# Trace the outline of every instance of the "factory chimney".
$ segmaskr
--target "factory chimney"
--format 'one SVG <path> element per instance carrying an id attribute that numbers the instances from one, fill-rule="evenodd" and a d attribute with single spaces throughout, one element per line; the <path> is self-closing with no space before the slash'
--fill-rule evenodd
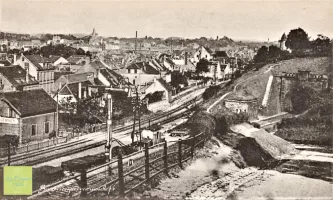
<path id="1" fill-rule="evenodd" d="M 136 31 L 135 44 L 135 54 L 137 51 L 137 31 Z"/>

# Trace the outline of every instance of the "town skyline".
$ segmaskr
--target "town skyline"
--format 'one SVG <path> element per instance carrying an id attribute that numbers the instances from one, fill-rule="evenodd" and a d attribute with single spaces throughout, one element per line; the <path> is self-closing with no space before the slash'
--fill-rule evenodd
<path id="1" fill-rule="evenodd" d="M 232 2 L 227 0 L 215 2 L 206 2 L 164 1 L 163 8 L 160 1 L 150 1 L 148 7 L 146 1 L 135 2 L 99 1 L 95 3 L 91 1 L 42 1 L 10 1 L 4 0 L 0 5 L 0 19 L 2 31 L 19 33 L 36 34 L 90 34 L 93 28 L 103 37 L 135 37 L 135 31 L 139 31 L 138 38 L 147 36 L 163 38 L 173 37 L 190 38 L 210 37 L 214 38 L 226 36 L 234 40 L 265 41 L 277 41 L 283 33 L 287 34 L 292 29 L 300 27 L 307 31 L 311 39 L 315 39 L 318 33 L 333 38 L 333 27 L 329 21 L 329 17 L 333 12 L 332 2 L 324 1 L 304 1 L 260 2 L 260 8 L 255 5 L 259 2 L 253 1 Z M 316 15 L 308 15 L 308 13 L 316 13 Z M 38 15 L 35 14 L 38 7 Z M 192 12 L 186 12 L 187 8 Z"/>

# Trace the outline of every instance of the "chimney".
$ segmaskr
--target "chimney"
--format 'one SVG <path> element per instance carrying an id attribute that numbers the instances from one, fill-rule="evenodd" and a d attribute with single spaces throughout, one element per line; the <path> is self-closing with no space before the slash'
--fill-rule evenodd
<path id="1" fill-rule="evenodd" d="M 188 52 L 185 52 L 185 65 L 187 65 L 188 59 L 187 61 L 188 57 Z"/>
<path id="2" fill-rule="evenodd" d="M 29 67 L 27 67 L 26 70 L 26 83 L 30 82 L 29 81 Z"/>
<path id="3" fill-rule="evenodd" d="M 17 56 L 14 52 L 13 57 L 13 65 L 17 65 Z"/>
<path id="4" fill-rule="evenodd" d="M 137 31 L 136 31 L 135 44 L 135 54 L 137 50 Z"/>
<path id="5" fill-rule="evenodd" d="M 78 96 L 80 100 L 81 98 L 81 91 L 82 93 L 81 89 L 82 91 L 81 86 L 81 82 L 79 82 L 78 87 Z"/>

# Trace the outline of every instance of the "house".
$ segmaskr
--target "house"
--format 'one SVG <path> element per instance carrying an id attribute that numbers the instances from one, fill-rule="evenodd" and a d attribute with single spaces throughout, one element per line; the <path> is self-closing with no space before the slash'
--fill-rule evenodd
<path id="1" fill-rule="evenodd" d="M 128 79 L 128 82 L 132 83 L 134 85 L 144 85 L 147 83 L 151 82 L 155 79 L 153 78 L 158 78 L 162 77 L 162 72 L 163 68 L 161 65 L 153 64 L 153 62 L 146 62 L 142 61 L 140 62 L 132 63 L 124 69 L 119 70 L 119 73 L 126 79 Z"/>
<path id="2" fill-rule="evenodd" d="M 95 86 L 94 77 L 93 73 L 91 72 L 86 72 L 88 73 L 83 73 L 71 74 L 63 75 L 55 81 L 55 86 L 52 91 L 54 99 L 57 99 L 57 102 L 66 101 L 67 98 L 70 97 L 72 102 L 77 102 L 81 99 L 86 98 L 92 96 L 93 93 L 97 93 L 97 89 L 91 86 Z"/>
<path id="3" fill-rule="evenodd" d="M 235 113 L 244 113 L 248 114 L 250 120 L 251 119 L 256 119 L 258 115 L 258 103 L 257 98 L 256 98 L 250 94 L 245 91 L 246 92 L 235 92 L 228 95 L 225 99 L 224 104 L 225 102 L 225 107 Z"/>
<path id="4" fill-rule="evenodd" d="M 217 79 L 222 79 L 223 77 L 223 72 L 222 74 L 220 63 L 215 61 L 211 61 L 210 63 L 209 61 L 209 67 L 208 65 L 209 71 L 204 73 L 203 74 L 204 77 L 208 77 L 214 79 L 215 81 L 215 79 L 219 80 Z"/>
<path id="5" fill-rule="evenodd" d="M 202 59 L 207 59 L 205 60 L 211 61 L 213 59 L 213 55 L 214 55 L 213 51 L 208 47 L 206 47 L 202 46 L 198 48 L 194 54 L 192 61 L 195 65 Z"/>
<path id="6" fill-rule="evenodd" d="M 26 72 L 21 66 L 18 65 L 14 66 L 0 67 L 0 86 L 1 92 L 5 92 L 20 91 L 25 90 L 38 89 L 39 87 L 39 82 L 33 77 Z"/>
<path id="7" fill-rule="evenodd" d="M 42 89 L 38 89 L 34 90 L 25 91 L 17 92 L 10 92 L 2 93 L 0 100 L 0 135 L 8 134 L 13 135 L 18 135 L 19 137 L 20 144 L 34 140 L 39 140 L 49 138 L 49 134 L 53 131 L 57 131 L 57 123 L 56 102 Z"/>
<path id="8" fill-rule="evenodd" d="M 102 61 L 98 60 L 85 65 L 80 69 L 79 69 L 77 73 L 85 73 L 89 72 L 93 73 L 94 78 L 98 80 L 100 82 L 105 86 L 117 88 L 121 88 L 123 86 L 128 84 L 128 81 L 125 80 L 125 78 L 113 70 L 107 65 Z"/>
<path id="9" fill-rule="evenodd" d="M 163 95 L 162 100 L 168 100 L 166 101 L 171 102 L 172 100 L 172 88 L 166 81 L 161 78 L 154 78 L 152 83 L 148 84 L 148 87 L 145 88 L 145 95 L 150 94 L 148 93 L 153 94 L 155 92 L 159 91 L 163 91 Z"/>
<path id="10" fill-rule="evenodd" d="M 216 62 L 217 61 L 221 62 L 221 64 L 226 64 L 228 62 L 229 58 L 229 57 L 226 51 L 216 51 L 213 56 L 213 58 Z"/>
<path id="11" fill-rule="evenodd" d="M 8 46 L 9 42 L 7 39 L 0 39 L 0 46 L 4 45 L 7 46 Z"/>
<path id="12" fill-rule="evenodd" d="M 236 68 L 232 67 L 230 64 L 230 63 L 226 64 L 220 64 L 221 71 L 223 75 L 223 79 L 230 79 L 235 72 L 236 72 Z"/>
<path id="13" fill-rule="evenodd" d="M 50 93 L 54 86 L 54 74 L 55 70 L 54 63 L 56 63 L 59 59 L 60 58 L 56 56 L 54 57 L 46 58 L 40 55 L 21 55 L 21 57 L 17 60 L 17 64 L 21 66 L 23 69 L 27 70 L 29 74 L 39 81 L 40 88 L 43 88 L 46 92 Z"/>
<path id="14" fill-rule="evenodd" d="M 60 56 L 51 56 L 48 58 L 50 63 L 54 66 L 56 66 L 62 64 L 67 64 L 68 62 L 68 60 Z"/>
<path id="15" fill-rule="evenodd" d="M 90 59 L 88 56 L 82 55 L 73 55 L 69 57 L 68 56 L 67 60 L 69 64 L 74 65 L 84 65 L 89 63 Z"/>

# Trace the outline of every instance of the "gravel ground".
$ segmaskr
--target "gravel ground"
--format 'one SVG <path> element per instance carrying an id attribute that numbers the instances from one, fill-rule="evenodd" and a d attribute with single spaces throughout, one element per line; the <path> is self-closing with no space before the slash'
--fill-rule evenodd
<path id="1" fill-rule="evenodd" d="M 196 155 L 196 159 L 183 170 L 181 170 L 178 174 L 174 174 L 172 178 L 165 179 L 160 182 L 159 186 L 155 188 L 150 191 L 145 192 L 145 196 L 147 196 L 164 199 L 183 199 L 187 197 L 194 191 L 201 186 L 216 180 L 218 176 L 227 173 L 232 173 L 239 170 L 233 163 L 228 163 L 228 157 L 231 152 L 231 148 L 228 147 L 215 140 L 208 142 L 203 149 L 199 150 Z"/>

